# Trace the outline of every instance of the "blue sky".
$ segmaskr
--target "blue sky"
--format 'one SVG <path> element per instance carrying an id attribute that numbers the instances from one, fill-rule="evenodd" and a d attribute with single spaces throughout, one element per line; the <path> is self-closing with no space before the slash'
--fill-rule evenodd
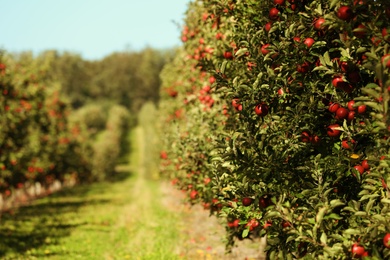
<path id="1" fill-rule="evenodd" d="M 178 26 L 183 24 L 184 15 L 190 0 L 49 0 L 0 0 L 0 48 L 12 52 L 16 52 L 28 50 L 38 53 L 44 50 L 53 49 L 78 53 L 85 59 L 99 59 L 115 51 L 134 50 L 139 50 L 147 46 L 158 48 L 168 48 L 180 45 L 180 30 Z"/>

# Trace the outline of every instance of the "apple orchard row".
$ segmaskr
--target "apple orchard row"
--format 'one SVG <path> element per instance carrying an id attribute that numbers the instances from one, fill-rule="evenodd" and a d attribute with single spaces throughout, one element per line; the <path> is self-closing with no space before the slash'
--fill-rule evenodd
<path id="1" fill-rule="evenodd" d="M 266 255 L 271 259 L 291 259 L 305 257 L 309 259 L 343 259 L 372 257 L 383 259 L 390 256 L 390 231 L 389 121 L 388 111 L 390 80 L 390 4 L 384 0 L 341 1 L 307 0 L 239 1 L 194 1 L 188 6 L 181 36 L 183 44 L 170 64 L 166 65 L 162 73 L 162 100 L 160 104 L 162 135 L 161 169 L 177 187 L 187 194 L 189 203 L 200 203 L 226 225 L 227 250 L 238 240 L 254 237 L 267 237 Z"/>

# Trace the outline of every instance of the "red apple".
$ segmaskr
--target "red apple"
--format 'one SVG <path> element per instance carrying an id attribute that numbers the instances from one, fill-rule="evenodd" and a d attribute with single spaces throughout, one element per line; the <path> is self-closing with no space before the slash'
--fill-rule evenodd
<path id="1" fill-rule="evenodd" d="M 354 100 L 350 100 L 347 105 L 348 109 L 351 111 L 357 110 L 356 109 L 356 107 L 354 107 L 355 101 Z"/>
<path id="2" fill-rule="evenodd" d="M 304 40 L 304 44 L 309 48 L 312 48 L 310 47 L 314 44 L 315 40 L 312 38 L 309 37 Z"/>
<path id="3" fill-rule="evenodd" d="M 361 163 L 361 164 L 365 171 L 369 170 L 370 168 L 370 166 L 367 160 L 363 160 Z"/>
<path id="4" fill-rule="evenodd" d="M 361 176 L 363 174 L 365 170 L 364 170 L 363 166 L 358 164 L 359 165 L 355 165 L 353 168 L 360 173 Z"/>
<path id="5" fill-rule="evenodd" d="M 280 12 L 277 8 L 273 7 L 275 8 L 271 8 L 269 12 L 269 18 L 272 20 L 277 20 L 279 18 L 279 14 Z"/>
<path id="6" fill-rule="evenodd" d="M 269 44 L 265 44 L 261 47 L 261 51 L 263 55 L 265 55 L 269 53 L 269 50 L 267 48 L 271 45 Z"/>
<path id="7" fill-rule="evenodd" d="M 351 251 L 353 257 L 355 258 L 359 258 L 363 257 L 363 256 L 365 252 L 365 251 L 364 247 L 358 244 L 359 243 L 354 243 L 356 244 L 353 244 Z"/>
<path id="8" fill-rule="evenodd" d="M 272 22 L 269 22 L 265 24 L 264 29 L 268 32 L 269 32 L 272 26 Z"/>
<path id="9" fill-rule="evenodd" d="M 242 203 L 244 206 L 248 206 L 252 204 L 253 203 L 253 199 L 249 197 L 246 197 L 242 199 Z"/>
<path id="10" fill-rule="evenodd" d="M 304 130 L 301 134 L 301 138 L 302 142 L 308 143 L 309 141 L 310 143 L 312 138 L 309 132 L 305 131 Z"/>
<path id="11" fill-rule="evenodd" d="M 227 59 L 233 59 L 233 55 L 232 52 L 227 51 L 225 52 L 224 53 L 224 58 Z"/>
<path id="12" fill-rule="evenodd" d="M 340 107 L 341 106 L 337 103 L 330 103 L 328 110 L 332 113 L 336 113 L 337 111 Z"/>
<path id="13" fill-rule="evenodd" d="M 357 112 L 360 114 L 364 114 L 366 111 L 366 105 L 361 105 L 357 107 Z"/>
<path id="14" fill-rule="evenodd" d="M 349 111 L 345 108 L 343 107 L 341 107 L 337 109 L 336 114 L 336 119 L 341 120 L 345 118 L 347 118 L 348 114 Z"/>
<path id="15" fill-rule="evenodd" d="M 350 121 L 354 120 L 355 116 L 355 111 L 349 111 L 347 118 L 348 121 Z"/>
<path id="16" fill-rule="evenodd" d="M 350 7 L 348 6 L 342 6 L 338 9 L 337 13 L 337 17 L 341 19 L 341 20 L 348 21 L 352 19 L 353 17 L 353 13 Z"/>
<path id="17" fill-rule="evenodd" d="M 351 139 L 349 140 L 345 138 L 343 139 L 341 144 L 344 149 L 350 150 L 356 142 L 354 141 L 356 140 Z"/>
<path id="18" fill-rule="evenodd" d="M 274 4 L 277 5 L 284 5 L 285 1 L 286 0 L 274 0 Z"/>
<path id="19" fill-rule="evenodd" d="M 267 115 L 268 113 L 268 107 L 265 103 L 261 103 L 257 105 L 256 105 L 255 109 L 255 113 L 260 116 L 263 117 Z"/>
<path id="20" fill-rule="evenodd" d="M 383 238 L 383 244 L 386 248 L 390 248 L 390 233 L 387 233 Z"/>
<path id="21" fill-rule="evenodd" d="M 321 141 L 320 137 L 316 135 L 313 135 L 311 139 L 311 143 L 315 145 L 319 144 Z"/>
<path id="22" fill-rule="evenodd" d="M 318 31 L 322 30 L 323 29 L 324 29 L 323 23 L 326 21 L 324 18 L 319 18 L 315 20 L 314 25 L 314 29 Z"/>
<path id="23" fill-rule="evenodd" d="M 197 198 L 198 196 L 198 192 L 196 190 L 192 190 L 190 193 L 190 198 L 193 200 Z"/>
<path id="24" fill-rule="evenodd" d="M 340 125 L 336 124 L 332 124 L 327 127 L 327 132 L 328 136 L 332 137 L 336 137 L 340 136 L 341 132 L 338 128 L 340 128 Z"/>
<path id="25" fill-rule="evenodd" d="M 293 40 L 296 42 L 301 42 L 301 38 L 299 36 L 295 36 L 294 38 L 293 36 Z"/>

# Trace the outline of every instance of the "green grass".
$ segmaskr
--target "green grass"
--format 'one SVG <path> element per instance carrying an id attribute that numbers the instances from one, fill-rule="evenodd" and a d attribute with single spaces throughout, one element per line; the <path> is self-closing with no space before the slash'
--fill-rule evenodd
<path id="1" fill-rule="evenodd" d="M 145 145 L 142 140 L 143 130 L 138 127 L 132 133 L 131 143 L 135 146 L 131 158 L 131 165 L 121 165 L 118 169 L 118 174 L 111 182 L 98 183 L 66 189 L 45 198 L 37 200 L 30 205 L 2 214 L 0 224 L 0 259 L 7 259 L 149 259 L 179 259 L 175 252 L 175 246 L 180 239 L 179 228 L 180 216 L 164 207 L 161 202 L 162 195 L 160 184 L 145 177 L 147 174 L 144 167 L 146 157 L 143 153 Z"/>

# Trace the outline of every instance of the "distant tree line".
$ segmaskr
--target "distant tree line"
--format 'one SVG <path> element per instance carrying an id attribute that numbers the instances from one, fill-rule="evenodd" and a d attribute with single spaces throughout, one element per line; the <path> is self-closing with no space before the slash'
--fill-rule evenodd
<path id="1" fill-rule="evenodd" d="M 73 108 L 76 109 L 88 104 L 97 102 L 101 104 L 115 104 L 124 106 L 133 114 L 139 111 L 143 103 L 150 101 L 154 103 L 158 102 L 159 96 L 160 81 L 159 74 L 163 67 L 174 55 L 174 50 L 158 50 L 150 48 L 146 48 L 140 51 L 126 51 L 113 53 L 100 60 L 92 61 L 85 60 L 78 53 L 65 52 L 61 52 L 54 50 L 48 50 L 40 54 L 35 58 L 31 52 L 26 52 L 14 54 L 14 58 L 20 63 L 29 63 L 35 59 L 41 64 L 45 64 L 47 80 L 57 82 L 61 84 L 60 91 L 62 96 L 66 97 Z"/>

